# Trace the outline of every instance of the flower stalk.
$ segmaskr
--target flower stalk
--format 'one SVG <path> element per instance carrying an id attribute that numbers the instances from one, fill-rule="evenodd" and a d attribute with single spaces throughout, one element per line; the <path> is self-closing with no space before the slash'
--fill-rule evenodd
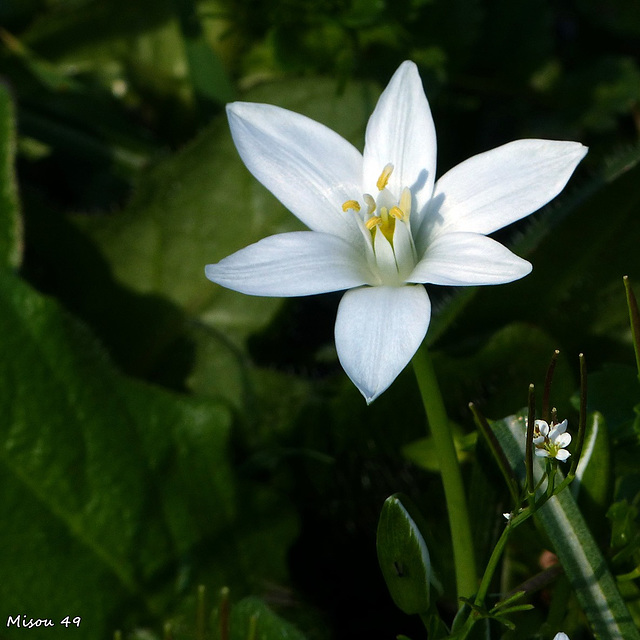
<path id="1" fill-rule="evenodd" d="M 430 356 L 424 344 L 414 355 L 413 365 L 434 444 L 437 451 L 446 500 L 452 538 L 457 590 L 458 597 L 470 597 L 476 592 L 477 580 L 475 557 L 466 497 L 461 471 L 444 404 Z"/>

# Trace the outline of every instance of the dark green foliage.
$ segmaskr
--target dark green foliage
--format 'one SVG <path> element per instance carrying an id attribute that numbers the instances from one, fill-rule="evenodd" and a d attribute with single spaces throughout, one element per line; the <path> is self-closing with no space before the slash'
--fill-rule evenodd
<path id="1" fill-rule="evenodd" d="M 439 173 L 474 154 L 519 137 L 578 139 L 592 149 L 566 193 L 543 211 L 499 236 L 535 265 L 532 275 L 515 284 L 454 293 L 430 287 L 435 312 L 428 336 L 471 491 L 478 558 L 486 560 L 510 502 L 487 451 L 477 445 L 467 404 L 472 399 L 490 419 L 506 416 L 525 405 L 528 382 L 541 384 L 552 349 L 561 349 L 552 396 L 560 412 L 576 424 L 570 398 L 577 386 L 576 353 L 585 352 L 590 372 L 589 408 L 606 416 L 591 473 L 586 475 L 579 502 L 624 585 L 633 615 L 640 620 L 639 598 L 631 572 L 638 562 L 638 390 L 622 276 L 640 284 L 640 152 L 637 146 L 640 93 L 640 15 L 634 2 L 431 0 L 4 0 L 0 5 L 0 545 L 0 637 L 24 637 L 23 629 L 4 629 L 9 614 L 56 619 L 48 638 L 70 637 L 60 619 L 81 615 L 82 637 L 161 637 L 164 622 L 173 623 L 174 637 L 194 637 L 185 615 L 201 582 L 212 592 L 231 586 L 231 638 L 244 638 L 253 615 L 265 638 L 421 637 L 420 623 L 395 611 L 376 563 L 375 530 L 383 500 L 399 490 L 411 496 L 428 521 L 427 542 L 443 584 L 442 611 L 451 619 L 455 608 L 445 506 L 411 370 L 368 409 L 339 366 L 332 343 L 337 295 L 288 300 L 252 298 L 216 287 L 204 278 L 203 266 L 271 233 L 300 228 L 298 222 L 245 170 L 231 142 L 223 107 L 232 98 L 277 104 L 311 116 L 361 147 L 366 123 L 380 90 L 403 59 L 414 59 L 419 66 L 438 130 Z M 524 580 L 536 572 L 540 537 L 519 538 L 511 574 Z"/>

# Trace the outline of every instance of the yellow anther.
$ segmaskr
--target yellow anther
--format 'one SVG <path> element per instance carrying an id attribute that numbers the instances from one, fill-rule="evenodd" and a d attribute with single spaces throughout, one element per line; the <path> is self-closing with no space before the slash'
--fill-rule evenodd
<path id="1" fill-rule="evenodd" d="M 388 163 L 384 168 L 380 176 L 377 181 L 376 185 L 378 190 L 382 191 L 387 185 L 389 179 L 394 168 L 392 164 Z"/>
<path id="2" fill-rule="evenodd" d="M 360 211 L 360 205 L 357 201 L 353 200 L 349 200 L 344 203 L 343 202 L 342 208 L 344 212 L 348 211 L 350 209 L 355 210 L 356 212 Z"/>
<path id="3" fill-rule="evenodd" d="M 405 215 L 401 208 L 397 206 L 395 206 L 390 209 L 389 214 L 392 217 L 400 220 L 404 219 Z"/>
<path id="4" fill-rule="evenodd" d="M 376 216 L 372 216 L 372 217 L 368 219 L 365 223 L 366 228 L 371 231 L 373 228 L 381 224 L 382 223 L 382 219 L 380 217 Z"/>
<path id="5" fill-rule="evenodd" d="M 376 209 L 376 204 L 375 200 L 372 196 L 368 194 L 364 194 L 363 197 L 364 201 L 367 206 L 367 212 L 370 216 Z"/>
<path id="6" fill-rule="evenodd" d="M 400 198 L 399 207 L 407 218 L 409 218 L 411 211 L 411 204 L 412 198 L 410 189 L 405 187 L 402 192 Z"/>

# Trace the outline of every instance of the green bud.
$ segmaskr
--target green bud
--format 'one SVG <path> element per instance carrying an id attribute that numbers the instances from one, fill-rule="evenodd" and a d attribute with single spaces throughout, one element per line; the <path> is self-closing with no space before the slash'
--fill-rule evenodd
<path id="1" fill-rule="evenodd" d="M 407 497 L 400 494 L 394 494 L 385 501 L 380 516 L 377 533 L 377 550 L 379 563 L 389 591 L 396 605 L 406 614 L 425 614 L 430 608 L 432 572 L 429 552 L 423 536 L 417 523 L 423 521 L 416 508 Z"/>

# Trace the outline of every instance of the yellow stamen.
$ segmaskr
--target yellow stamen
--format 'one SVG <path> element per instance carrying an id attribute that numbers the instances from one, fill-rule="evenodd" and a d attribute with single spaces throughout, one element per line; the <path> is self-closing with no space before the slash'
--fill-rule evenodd
<path id="1" fill-rule="evenodd" d="M 399 207 L 407 218 L 409 218 L 411 210 L 411 204 L 412 198 L 410 189 L 405 187 L 402 192 L 400 198 Z"/>
<path id="2" fill-rule="evenodd" d="M 386 188 L 389 179 L 393 170 L 393 164 L 389 163 L 384 168 L 381 174 L 376 183 L 377 188 L 381 191 Z"/>
<path id="3" fill-rule="evenodd" d="M 349 200 L 344 203 L 343 202 L 342 208 L 344 212 L 348 211 L 350 209 L 355 210 L 356 212 L 360 211 L 360 206 L 358 202 L 354 200 Z"/>
<path id="4" fill-rule="evenodd" d="M 390 209 L 389 214 L 392 217 L 400 220 L 404 219 L 405 215 L 401 208 L 397 206 L 395 206 Z"/>
<path id="5" fill-rule="evenodd" d="M 372 216 L 372 217 L 368 219 L 365 223 L 366 228 L 371 231 L 373 228 L 381 224 L 382 223 L 382 219 L 378 216 Z"/>

